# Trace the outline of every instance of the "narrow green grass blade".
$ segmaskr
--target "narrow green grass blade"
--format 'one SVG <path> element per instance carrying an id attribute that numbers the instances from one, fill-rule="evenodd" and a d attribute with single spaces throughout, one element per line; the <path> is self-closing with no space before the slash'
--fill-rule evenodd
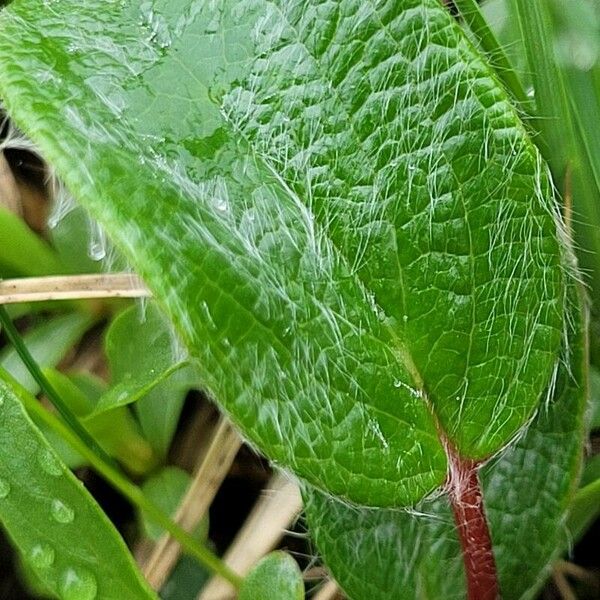
<path id="1" fill-rule="evenodd" d="M 599 165 L 596 153 L 598 127 L 595 118 L 599 111 L 600 94 L 594 89 L 592 73 L 579 72 L 557 56 L 559 33 L 556 28 L 554 11 L 565 14 L 576 9 L 576 1 L 568 5 L 540 0 L 512 0 L 520 29 L 527 60 L 527 67 L 535 91 L 536 117 L 532 122 L 541 135 L 536 140 L 551 167 L 555 183 L 567 204 L 567 210 L 572 211 L 572 225 L 580 252 L 579 257 L 582 269 L 588 275 L 594 305 L 600 304 L 600 243 Z"/>
<path id="2" fill-rule="evenodd" d="M 496 74 L 516 100 L 520 104 L 523 111 L 527 111 L 530 101 L 516 72 L 511 64 L 507 55 L 486 20 L 476 0 L 455 0 L 455 4 L 459 10 L 462 17 L 476 38 L 481 48 L 485 53 Z"/>
<path id="3" fill-rule="evenodd" d="M 535 124 L 537 129 L 542 132 L 541 146 L 556 178 L 559 182 L 564 178 L 568 164 L 574 153 L 574 132 L 568 97 L 563 74 L 557 63 L 553 42 L 554 38 L 548 3 L 543 0 L 513 0 L 515 4 L 521 33 L 527 56 L 530 75 L 534 86 L 535 94 L 536 115 Z"/>

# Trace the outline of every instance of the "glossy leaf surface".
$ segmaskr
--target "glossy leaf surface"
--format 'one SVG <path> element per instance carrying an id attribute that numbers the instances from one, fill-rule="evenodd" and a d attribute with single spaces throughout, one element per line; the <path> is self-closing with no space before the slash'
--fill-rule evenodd
<path id="1" fill-rule="evenodd" d="M 14 118 L 38 144 L 74 194 L 104 226 L 149 285 L 198 360 L 206 386 L 244 432 L 266 454 L 320 488 L 360 504 L 384 506 L 413 504 L 444 482 L 447 462 L 436 424 L 465 457 L 483 458 L 501 449 L 530 418 L 556 366 L 563 327 L 564 278 L 562 253 L 546 170 L 497 81 L 441 5 L 433 0 L 358 1 L 200 1 L 98 2 L 17 0 L 0 17 L 0 93 Z"/>
<path id="2" fill-rule="evenodd" d="M 156 597 L 141 577 L 123 541 L 106 516 L 76 478 L 64 465 L 29 418 L 12 390 L 4 381 L 0 382 L 0 522 L 48 593 L 64 600 L 152 599 Z"/>

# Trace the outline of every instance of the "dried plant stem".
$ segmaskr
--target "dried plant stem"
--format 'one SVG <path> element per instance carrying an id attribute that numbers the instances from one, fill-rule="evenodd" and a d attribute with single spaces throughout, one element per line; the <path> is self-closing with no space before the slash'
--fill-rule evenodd
<path id="1" fill-rule="evenodd" d="M 563 600 L 577 600 L 577 597 L 573 590 L 569 584 L 563 572 L 559 569 L 554 568 L 552 578 L 555 585 L 560 596 Z"/>
<path id="2" fill-rule="evenodd" d="M 340 591 L 335 581 L 334 580 L 330 580 L 325 583 L 313 597 L 313 600 L 335 600 L 341 597 Z"/>
<path id="3" fill-rule="evenodd" d="M 224 563 L 232 570 L 242 576 L 248 573 L 254 564 L 276 546 L 284 532 L 296 518 L 302 507 L 301 497 L 297 485 L 290 481 L 289 477 L 280 473 L 273 476 L 267 485 L 264 495 L 257 502 L 223 558 Z M 219 577 L 214 577 L 200 593 L 198 600 L 221 600 L 228 598 L 235 597 L 235 590 L 228 582 Z"/>
<path id="4" fill-rule="evenodd" d="M 203 461 L 195 474 L 174 518 L 175 522 L 184 530 L 190 532 L 196 527 L 208 510 L 242 443 L 237 433 L 225 417 L 221 417 L 219 422 L 213 433 L 210 445 Z M 143 572 L 151 586 L 157 590 L 163 586 L 176 563 L 181 552 L 181 547 L 177 540 L 165 535 L 160 539 L 143 568 Z"/>
<path id="5" fill-rule="evenodd" d="M 110 273 L 108 274 L 100 274 L 7 279 L 0 282 L 0 304 L 40 301 L 124 297 L 129 298 L 150 296 L 151 294 L 142 281 L 136 275 L 129 273 Z"/>
<path id="6" fill-rule="evenodd" d="M 22 215 L 22 211 L 20 193 L 10 167 L 5 157 L 3 152 L 0 152 L 0 206 L 4 207 L 8 210 L 18 215 Z"/>

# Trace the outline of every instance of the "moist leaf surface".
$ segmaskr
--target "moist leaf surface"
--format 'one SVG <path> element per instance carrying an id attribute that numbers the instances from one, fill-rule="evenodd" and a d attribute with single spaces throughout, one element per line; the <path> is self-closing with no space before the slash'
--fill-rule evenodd
<path id="1" fill-rule="evenodd" d="M 319 488 L 363 505 L 380 506 L 413 504 L 444 482 L 447 461 L 436 424 L 465 457 L 483 458 L 501 449 L 531 416 L 555 368 L 563 329 L 564 278 L 562 254 L 546 171 L 501 88 L 448 13 L 435 0 L 375 2 L 182 1 L 100 2 L 17 0 L 0 17 L 0 93 L 12 115 L 38 144 L 76 197 L 100 221 L 147 282 L 198 360 L 207 387 L 251 441 L 272 459 L 292 469 Z"/>
<path id="2" fill-rule="evenodd" d="M 25 412 L 18 398 L 0 372 L 0 484 L 0 522 L 30 567 L 43 585 L 45 592 L 64 600 L 115 600 L 124 598 L 150 600 L 156 597 L 141 576 L 125 544 L 106 516 L 72 473 L 65 467 L 49 444 Z"/>

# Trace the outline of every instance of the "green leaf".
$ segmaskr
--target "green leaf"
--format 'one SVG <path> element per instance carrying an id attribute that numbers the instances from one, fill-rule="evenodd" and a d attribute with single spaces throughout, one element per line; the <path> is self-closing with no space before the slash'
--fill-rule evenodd
<path id="1" fill-rule="evenodd" d="M 50 232 L 53 245 L 69 273 L 90 273 L 101 272 L 102 262 L 90 258 L 89 253 L 90 238 L 89 219 L 82 207 L 76 205 L 58 219 L 55 224 L 52 220 Z"/>
<path id="2" fill-rule="evenodd" d="M 577 541 L 594 522 L 600 514 L 600 478 L 582 487 L 577 493 L 572 503 L 567 524 L 572 541 Z"/>
<path id="3" fill-rule="evenodd" d="M 0 206 L 0 262 L 0 276 L 39 276 L 57 274 L 61 273 L 64 269 L 59 258 L 53 249 L 28 227 L 22 219 L 4 207 Z"/>
<path id="4" fill-rule="evenodd" d="M 191 557 L 184 554 L 179 559 L 169 578 L 160 591 L 160 596 L 162 600 L 187 600 L 198 597 L 201 589 L 210 579 L 210 572 Z"/>
<path id="5" fill-rule="evenodd" d="M 57 433 L 43 420 L 39 418 L 39 415 L 30 412 L 29 415 L 35 425 L 41 432 L 65 465 L 72 469 L 85 465 L 86 462 L 83 456 L 73 449 L 71 445 L 67 442 Z M 35 397 L 15 380 L 5 369 L 0 366 L 0 380 L 4 382 L 13 392 L 17 396 L 24 406 L 29 407 L 38 402 Z"/>
<path id="6" fill-rule="evenodd" d="M 66 600 L 150 599 L 155 597 L 139 573 L 123 541 L 108 519 L 80 483 L 62 463 L 26 414 L 15 395 L 4 382 L 0 382 L 0 506 L 0 521 L 18 549 L 51 595 Z"/>
<path id="7" fill-rule="evenodd" d="M 483 460 L 503 448 L 530 419 L 555 369 L 564 326 L 565 260 L 546 169 L 501 86 L 438 0 L 366 4 L 353 0 L 325 4 L 312 0 L 291 3 L 262 0 L 194 4 L 159 0 L 152 3 L 58 0 L 49 9 L 42 0 L 18 0 L 0 16 L 0 92 L 13 119 L 36 141 L 79 202 L 100 222 L 148 284 L 194 355 L 208 389 L 258 449 L 318 487 L 362 505 L 409 506 L 437 488 L 445 481 L 447 464 L 438 426 L 463 456 Z"/>
<path id="8" fill-rule="evenodd" d="M 600 190 L 600 161 L 597 154 L 598 147 L 597 118 L 600 113 L 600 93 L 595 84 L 600 73 L 598 65 L 592 70 L 595 49 L 588 47 L 597 36 L 593 28 L 599 26 L 595 8 L 576 0 L 567 4 L 553 0 L 512 0 L 527 61 L 526 68 L 533 84 L 537 109 L 534 123 L 539 134 L 536 139 L 551 167 L 556 184 L 568 203 L 572 202 L 573 228 L 580 251 L 578 255 L 583 271 L 588 274 L 594 304 L 600 306 L 600 262 L 596 259 L 600 252 L 600 206 L 597 201 Z M 574 18 L 578 24 L 576 34 L 572 24 L 563 23 Z M 575 35 L 578 48 L 569 47 Z M 581 17 L 590 12 L 593 17 Z"/>
<path id="9" fill-rule="evenodd" d="M 49 411 L 42 407 L 40 403 L 17 383 L 4 369 L 0 368 L 0 377 L 12 387 L 27 410 L 34 414 L 65 441 L 69 443 L 78 453 L 85 457 L 94 468 L 112 485 L 118 490 L 135 506 L 145 511 L 153 520 L 162 525 L 179 544 L 202 564 L 237 587 L 241 584 L 241 578 L 234 573 L 210 550 L 205 546 L 196 542 L 190 535 L 167 516 L 153 503 L 144 496 L 140 488 L 131 482 L 117 469 L 110 462 L 106 462 L 102 456 L 69 427 Z"/>
<path id="10" fill-rule="evenodd" d="M 551 397 L 516 443 L 485 467 L 482 474 L 485 506 L 491 532 L 503 600 L 534 598 L 548 571 L 551 561 L 571 540 L 564 528 L 566 513 L 572 502 L 580 468 L 586 404 L 586 359 L 582 340 L 586 329 L 575 314 L 570 339 L 565 348 Z M 465 586 L 462 555 L 451 510 L 446 496 L 423 502 L 410 512 L 356 509 L 308 488 L 304 493 L 309 528 L 318 549 L 335 578 L 351 599 L 369 600 L 440 598 L 448 600 L 465 600 Z M 595 490 L 578 491 L 573 504 L 579 506 L 578 517 L 596 513 L 590 503 L 594 492 L 598 495 L 598 485 Z M 576 524 L 572 514 L 569 521 L 574 528 Z"/>
<path id="11" fill-rule="evenodd" d="M 239 593 L 239 600 L 263 600 L 267 598 L 274 600 L 304 600 L 304 586 L 301 573 L 295 560 L 287 553 L 280 551 L 275 551 L 268 555 L 259 562 L 245 578 Z"/>
<path id="12" fill-rule="evenodd" d="M 146 497 L 162 510 L 166 514 L 174 516 L 189 486 L 191 479 L 188 473 L 176 467 L 169 466 L 162 469 L 143 483 L 142 489 Z M 142 513 L 142 522 L 145 533 L 150 539 L 157 541 L 164 533 L 164 529 Z M 192 534 L 201 541 L 205 542 L 208 535 L 208 519 L 204 518 Z"/>
<path id="13" fill-rule="evenodd" d="M 592 365 L 590 368 L 590 426 L 590 430 L 600 429 L 600 371 Z"/>
<path id="14" fill-rule="evenodd" d="M 52 367 L 57 365 L 72 347 L 82 336 L 95 320 L 92 316 L 80 313 L 71 313 L 49 319 L 27 332 L 23 337 L 28 349 L 38 364 L 42 367 Z M 34 395 L 40 391 L 39 387 L 18 355 L 17 351 L 13 348 L 8 348 L 0 353 L 0 366 L 4 367 L 22 386 Z"/>
<path id="15" fill-rule="evenodd" d="M 580 486 L 582 488 L 595 481 L 600 478 L 600 454 L 595 454 L 587 460 L 581 477 Z"/>
<path id="16" fill-rule="evenodd" d="M 84 427 L 108 454 L 116 458 L 130 470 L 135 473 L 144 473 L 156 466 L 156 458 L 149 443 L 140 434 L 139 429 L 133 417 L 127 409 L 122 407 L 107 411 L 97 415 L 92 414 L 97 400 L 87 394 L 73 379 L 54 369 L 45 369 L 44 374 L 50 383 L 71 411 L 80 418 Z M 86 383 L 88 391 L 93 385 L 93 381 L 88 378 Z"/>
<path id="17" fill-rule="evenodd" d="M 154 303 L 150 301 L 144 309 L 143 319 L 138 306 L 131 306 L 114 319 L 106 333 L 106 352 L 111 372 L 113 386 L 101 397 L 95 410 L 95 415 L 115 407 L 133 403 L 144 433 L 159 455 L 166 455 L 178 421 L 187 391 L 192 387 L 198 387 L 199 377 L 180 347 L 170 324 Z"/>

